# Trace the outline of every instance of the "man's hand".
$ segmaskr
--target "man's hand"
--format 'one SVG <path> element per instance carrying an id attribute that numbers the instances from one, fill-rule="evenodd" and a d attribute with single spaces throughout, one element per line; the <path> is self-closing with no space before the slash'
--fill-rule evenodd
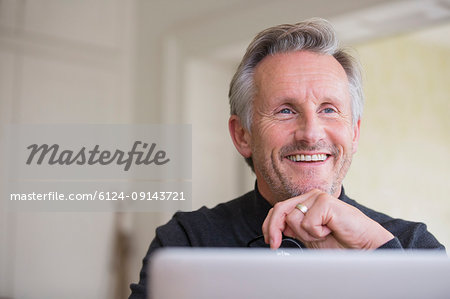
<path id="1" fill-rule="evenodd" d="M 356 208 L 320 190 L 311 190 L 310 192 L 278 203 L 270 210 L 263 224 L 262 230 L 264 235 L 264 240 L 272 249 L 276 249 L 280 247 L 282 239 L 282 234 L 298 239 L 302 242 L 309 248 L 342 248 L 365 249 L 375 249 L 379 247 L 395 237 L 379 224 L 368 217 Z M 305 214 L 295 207 L 300 203 L 309 209 Z"/>

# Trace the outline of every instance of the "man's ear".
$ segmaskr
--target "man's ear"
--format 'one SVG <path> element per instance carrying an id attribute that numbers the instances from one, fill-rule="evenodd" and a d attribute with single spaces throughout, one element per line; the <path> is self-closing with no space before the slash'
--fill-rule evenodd
<path id="1" fill-rule="evenodd" d="M 234 144 L 239 153 L 244 157 L 247 158 L 251 156 L 251 140 L 249 132 L 244 128 L 239 117 L 236 115 L 231 115 L 229 119 L 228 125 L 230 134 Z"/>
<path id="2" fill-rule="evenodd" d="M 359 119 L 356 125 L 354 126 L 353 131 L 353 138 L 352 142 L 353 148 L 353 154 L 357 152 L 360 134 L 360 124 L 361 120 Z"/>

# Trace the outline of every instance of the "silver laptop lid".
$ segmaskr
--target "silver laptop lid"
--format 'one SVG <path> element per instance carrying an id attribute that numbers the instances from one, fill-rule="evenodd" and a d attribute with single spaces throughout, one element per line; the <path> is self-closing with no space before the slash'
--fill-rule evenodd
<path id="1" fill-rule="evenodd" d="M 384 298 L 450 298 L 450 260 L 445 254 L 436 252 L 403 252 L 386 250 L 382 251 L 363 252 L 357 251 L 281 250 L 275 251 L 267 249 L 211 249 L 189 248 L 172 248 L 159 250 L 152 258 L 150 269 L 149 298 L 157 299 L 176 298 L 194 299 L 227 298 L 239 299 L 256 298 L 264 299 L 283 298 Z"/>

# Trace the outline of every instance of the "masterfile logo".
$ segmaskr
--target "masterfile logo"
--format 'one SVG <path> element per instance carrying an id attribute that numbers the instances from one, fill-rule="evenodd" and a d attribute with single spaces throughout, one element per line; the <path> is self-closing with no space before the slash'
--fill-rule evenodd
<path id="1" fill-rule="evenodd" d="M 14 125 L 9 131 L 9 142 L 6 146 L 10 173 L 19 178 L 26 180 L 30 179 L 89 180 L 131 179 L 148 180 L 190 180 L 192 176 L 191 168 L 192 154 L 191 125 L 70 125 Z"/>
<path id="2" fill-rule="evenodd" d="M 162 150 L 157 150 L 157 143 L 150 144 L 140 141 L 135 141 L 130 151 L 124 151 L 117 149 L 113 151 L 107 150 L 100 150 L 100 145 L 96 145 L 90 150 L 83 146 L 77 150 L 65 149 L 60 152 L 60 147 L 57 143 L 52 145 L 46 144 L 39 145 L 34 143 L 26 148 L 31 151 L 25 164 L 30 165 L 34 160 L 37 165 L 42 165 L 43 162 L 49 165 L 70 165 L 74 164 L 79 165 L 108 165 L 114 163 L 118 165 L 124 165 L 124 171 L 128 171 L 133 163 L 137 165 L 148 165 L 153 164 L 157 166 L 166 164 L 171 160 L 166 157 L 166 151 Z"/>
<path id="3" fill-rule="evenodd" d="M 3 128 L 4 140 L 9 141 L 0 145 L 0 151 L 3 163 L 0 169 L 8 179 L 7 188 L 1 191 L 3 200 L 8 199 L 7 204 L 11 210 L 26 211 L 166 211 L 189 210 L 191 205 L 192 153 L 192 137 L 190 125 L 120 125 L 60 124 L 28 125 L 11 125 Z"/>

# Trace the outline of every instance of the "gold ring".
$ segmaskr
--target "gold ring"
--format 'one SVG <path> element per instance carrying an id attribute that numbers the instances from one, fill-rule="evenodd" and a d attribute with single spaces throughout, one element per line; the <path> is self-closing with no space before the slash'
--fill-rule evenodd
<path id="1" fill-rule="evenodd" d="M 296 208 L 299 210 L 304 214 L 306 214 L 308 210 L 307 206 L 306 206 L 302 204 L 298 204 L 297 203 Z"/>

